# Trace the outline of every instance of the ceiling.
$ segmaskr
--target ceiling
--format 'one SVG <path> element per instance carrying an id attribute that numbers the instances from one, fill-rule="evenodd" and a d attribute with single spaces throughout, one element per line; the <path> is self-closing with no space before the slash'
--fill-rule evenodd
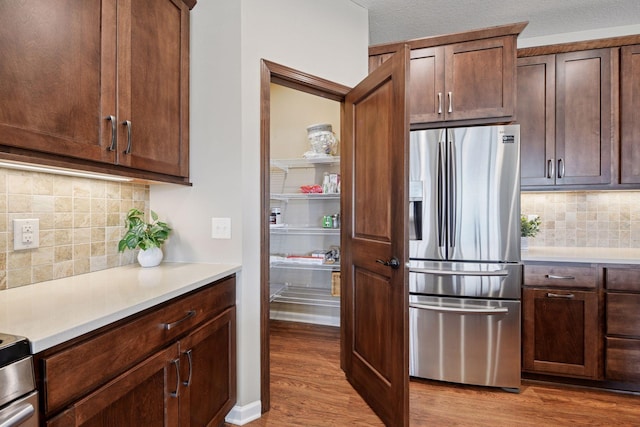
<path id="1" fill-rule="evenodd" d="M 530 22 L 519 38 L 529 38 L 640 24 L 640 0 L 447 0 L 351 0 L 369 10 L 369 33 L 371 45 L 452 33 L 524 21 Z"/>

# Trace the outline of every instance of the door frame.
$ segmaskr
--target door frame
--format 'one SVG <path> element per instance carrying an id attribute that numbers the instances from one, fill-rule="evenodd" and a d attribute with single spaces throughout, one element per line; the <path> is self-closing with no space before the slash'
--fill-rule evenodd
<path id="1" fill-rule="evenodd" d="M 261 400 L 262 414 L 270 410 L 270 346 L 269 331 L 270 309 L 269 266 L 270 231 L 269 227 L 270 191 L 270 109 L 271 100 L 270 84 L 273 83 L 293 89 L 339 102 L 344 105 L 345 96 L 352 89 L 350 88 L 261 58 L 260 121 L 260 136 L 261 142 L 260 155 L 261 173 L 260 238 L 260 335 Z"/>

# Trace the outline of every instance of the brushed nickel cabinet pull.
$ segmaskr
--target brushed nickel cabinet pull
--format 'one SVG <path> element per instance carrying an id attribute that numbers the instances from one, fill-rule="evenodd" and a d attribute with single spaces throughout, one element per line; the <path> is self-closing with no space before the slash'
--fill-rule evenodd
<path id="1" fill-rule="evenodd" d="M 111 121 L 111 142 L 108 148 L 106 149 L 109 151 L 114 151 L 116 147 L 116 131 L 117 133 L 116 124 L 116 117 L 112 115 L 110 115 L 105 119 Z"/>
<path id="2" fill-rule="evenodd" d="M 172 364 L 174 364 L 176 372 L 176 386 L 175 391 L 170 393 L 171 398 L 172 397 L 179 397 L 179 393 L 180 389 L 179 390 L 180 382 L 180 365 L 179 358 L 177 358 L 171 361 Z"/>
<path id="3" fill-rule="evenodd" d="M 559 159 L 558 160 L 558 178 L 563 178 L 565 174 L 564 160 L 561 158 Z"/>
<path id="4" fill-rule="evenodd" d="M 442 114 L 442 93 L 440 92 L 438 92 L 438 114 Z"/>
<path id="5" fill-rule="evenodd" d="M 177 326 L 181 323 L 196 315 L 196 311 L 194 310 L 189 310 L 184 317 L 178 320 L 171 323 L 165 323 L 164 325 L 164 329 L 166 330 L 170 330 L 176 327 Z"/>
<path id="6" fill-rule="evenodd" d="M 187 387 L 191 386 L 192 376 L 192 349 L 190 349 L 183 353 L 186 354 L 188 358 L 189 365 L 189 369 L 188 378 L 186 381 L 183 381 L 183 385 Z"/>
<path id="7" fill-rule="evenodd" d="M 564 276 L 548 274 L 548 275 L 544 276 L 549 279 L 569 280 L 575 280 L 575 277 L 573 276 Z"/>
<path id="8" fill-rule="evenodd" d="M 549 298 L 555 298 L 572 299 L 575 297 L 574 294 L 562 294 L 550 293 L 550 292 L 545 295 Z"/>
<path id="9" fill-rule="evenodd" d="M 448 113 L 452 113 L 452 93 L 450 90 L 448 93 L 449 103 Z"/>
<path id="10" fill-rule="evenodd" d="M 123 122 L 122 123 L 122 124 L 127 126 L 127 146 L 123 153 L 125 154 L 129 154 L 131 153 L 132 141 L 131 131 L 132 125 L 131 121 L 127 120 Z"/>
<path id="11" fill-rule="evenodd" d="M 547 161 L 547 177 L 548 179 L 552 179 L 554 176 L 554 159 L 552 158 Z"/>

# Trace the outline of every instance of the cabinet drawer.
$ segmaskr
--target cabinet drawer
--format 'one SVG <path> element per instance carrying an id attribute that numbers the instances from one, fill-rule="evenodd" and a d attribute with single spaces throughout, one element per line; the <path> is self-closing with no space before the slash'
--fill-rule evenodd
<path id="1" fill-rule="evenodd" d="M 169 302 L 130 319 L 125 319 L 110 326 L 104 331 L 61 351 L 42 358 L 42 366 L 44 381 L 44 413 L 51 413 L 113 378 L 154 352 L 172 342 L 185 333 L 229 307 L 235 304 L 235 276 L 220 281 L 201 290 Z"/>
<path id="2" fill-rule="evenodd" d="M 607 334 L 632 336 L 633 337 L 640 337 L 640 294 L 628 294 L 608 293 L 606 299 L 607 327 Z"/>
<path id="3" fill-rule="evenodd" d="M 636 382 L 640 381 L 640 340 L 613 338 L 606 338 L 606 380 L 629 382 Z"/>
<path id="4" fill-rule="evenodd" d="M 605 280 L 606 288 L 610 290 L 633 291 L 640 292 L 640 269 L 631 269 L 605 268 Z"/>
<path id="5" fill-rule="evenodd" d="M 537 286 L 567 288 L 584 288 L 595 289 L 597 285 L 597 275 L 596 268 L 592 266 L 530 265 L 524 265 L 524 286 Z"/>

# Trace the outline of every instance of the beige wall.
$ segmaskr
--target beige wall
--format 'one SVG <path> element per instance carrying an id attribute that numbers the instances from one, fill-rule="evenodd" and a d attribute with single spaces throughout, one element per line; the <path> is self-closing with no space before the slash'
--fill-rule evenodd
<path id="1" fill-rule="evenodd" d="M 521 202 L 521 212 L 526 215 L 537 214 L 542 220 L 541 231 L 535 238 L 530 240 L 530 246 L 577 247 L 640 248 L 640 192 L 631 191 L 627 192 L 596 192 L 522 193 Z"/>
<path id="2" fill-rule="evenodd" d="M 149 203 L 149 188 L 145 185 L 133 184 L 4 169 L 0 168 L 0 290 L 8 288 L 105 269 L 134 262 L 134 252 L 128 250 L 123 254 L 117 253 L 117 245 L 124 231 L 124 215 L 132 207 L 147 211 Z M 40 247 L 36 249 L 13 251 L 13 219 L 38 218 L 40 228 Z"/>
<path id="3" fill-rule="evenodd" d="M 271 159 L 302 158 L 303 154 L 310 149 L 306 128 L 311 125 L 321 123 L 327 123 L 332 125 L 332 130 L 338 139 L 340 135 L 340 103 L 335 101 L 289 88 L 276 84 L 271 84 L 270 89 L 271 102 L 270 111 L 270 121 Z"/>

